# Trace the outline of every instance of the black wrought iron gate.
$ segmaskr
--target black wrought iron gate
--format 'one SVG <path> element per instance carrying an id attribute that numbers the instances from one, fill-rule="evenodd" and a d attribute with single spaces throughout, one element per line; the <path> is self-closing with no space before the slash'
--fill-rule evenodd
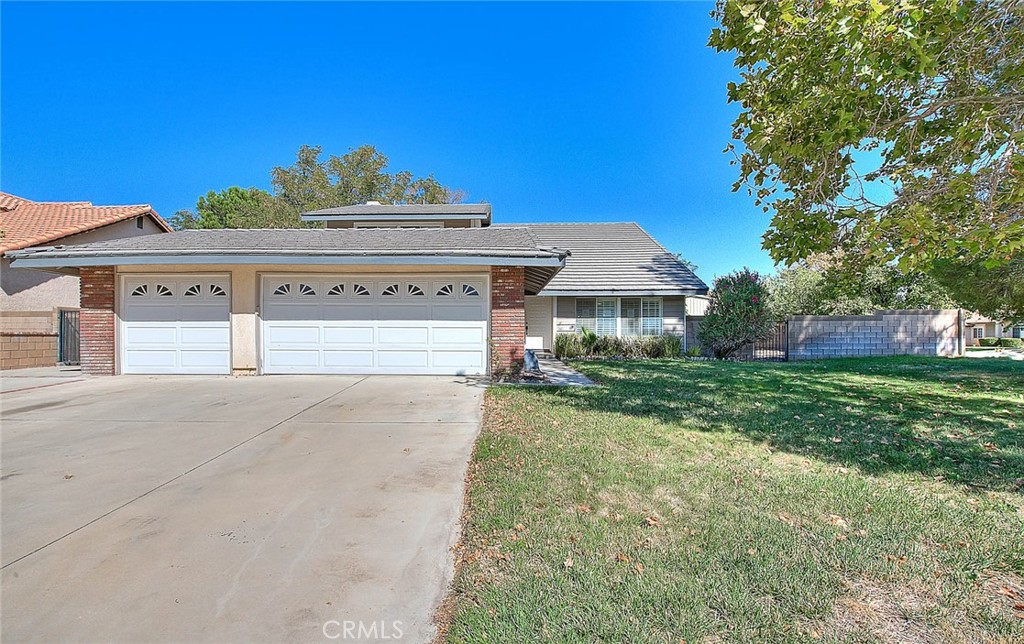
<path id="1" fill-rule="evenodd" d="M 80 361 L 80 312 L 76 310 L 59 310 L 58 352 L 58 363 L 66 365 L 78 365 Z"/>

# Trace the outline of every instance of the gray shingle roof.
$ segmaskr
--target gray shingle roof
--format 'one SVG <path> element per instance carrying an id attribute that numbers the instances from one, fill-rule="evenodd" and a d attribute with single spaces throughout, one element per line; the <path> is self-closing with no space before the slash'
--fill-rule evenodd
<path id="1" fill-rule="evenodd" d="M 524 258 L 562 258 L 566 253 L 543 247 L 525 227 L 489 228 L 414 228 L 406 229 L 384 228 L 352 229 L 229 229 L 184 231 L 159 235 L 140 236 L 73 246 L 59 246 L 11 254 L 16 258 L 63 258 L 148 256 L 233 255 L 357 256 L 366 255 L 393 256 L 458 256 Z"/>
<path id="2" fill-rule="evenodd" d="M 706 284 L 637 224 L 631 223 L 568 223 L 496 225 L 492 229 L 510 229 L 514 226 L 528 228 L 539 244 L 567 249 L 571 252 L 563 269 L 541 290 L 540 295 L 605 294 L 632 294 L 671 295 L 704 294 L 709 290 Z"/>
<path id="3" fill-rule="evenodd" d="M 322 209 L 302 213 L 301 218 L 306 221 L 312 221 L 353 218 L 368 220 L 399 220 L 407 218 L 422 219 L 482 219 L 485 226 L 491 221 L 491 204 L 388 204 L 368 203 L 348 206 Z"/>

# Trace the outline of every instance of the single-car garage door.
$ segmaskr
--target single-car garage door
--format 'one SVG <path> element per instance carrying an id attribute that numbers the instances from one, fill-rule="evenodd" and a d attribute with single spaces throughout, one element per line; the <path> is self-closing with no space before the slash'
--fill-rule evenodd
<path id="1" fill-rule="evenodd" d="M 127 374 L 230 374 L 230 277 L 225 275 L 141 275 L 123 277 L 120 333 L 121 359 L 121 372 Z"/>
<path id="2" fill-rule="evenodd" d="M 350 276 L 346 275 L 264 276 L 262 291 L 262 367 L 264 373 L 292 373 L 477 375 L 486 373 L 486 345 L 488 306 L 486 275 L 393 276 L 389 275 Z"/>

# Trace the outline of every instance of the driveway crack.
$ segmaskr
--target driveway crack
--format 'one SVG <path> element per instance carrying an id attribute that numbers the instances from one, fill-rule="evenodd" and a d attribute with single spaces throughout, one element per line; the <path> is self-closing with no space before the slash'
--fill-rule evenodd
<path id="1" fill-rule="evenodd" d="M 63 540 L 89 526 L 144 498 L 174 482 L 217 460 L 244 445 L 294 419 L 304 413 L 347 391 L 366 380 L 364 377 L 311 404 L 282 420 L 254 434 L 197 465 L 140 494 L 129 500 L 39 547 L 11 561 L 0 566 L 1 571 Z"/>

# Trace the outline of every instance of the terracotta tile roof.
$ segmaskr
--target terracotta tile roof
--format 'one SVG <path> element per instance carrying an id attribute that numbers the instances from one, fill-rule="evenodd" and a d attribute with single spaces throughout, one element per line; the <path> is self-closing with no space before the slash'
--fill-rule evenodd
<path id="1" fill-rule="evenodd" d="M 141 215 L 149 215 L 158 226 L 168 233 L 172 229 L 149 205 L 95 206 L 89 202 L 35 202 L 0 191 L 0 231 L 4 234 L 0 238 L 0 254 L 19 249 L 55 242 L 64 237 L 98 228 Z"/>

